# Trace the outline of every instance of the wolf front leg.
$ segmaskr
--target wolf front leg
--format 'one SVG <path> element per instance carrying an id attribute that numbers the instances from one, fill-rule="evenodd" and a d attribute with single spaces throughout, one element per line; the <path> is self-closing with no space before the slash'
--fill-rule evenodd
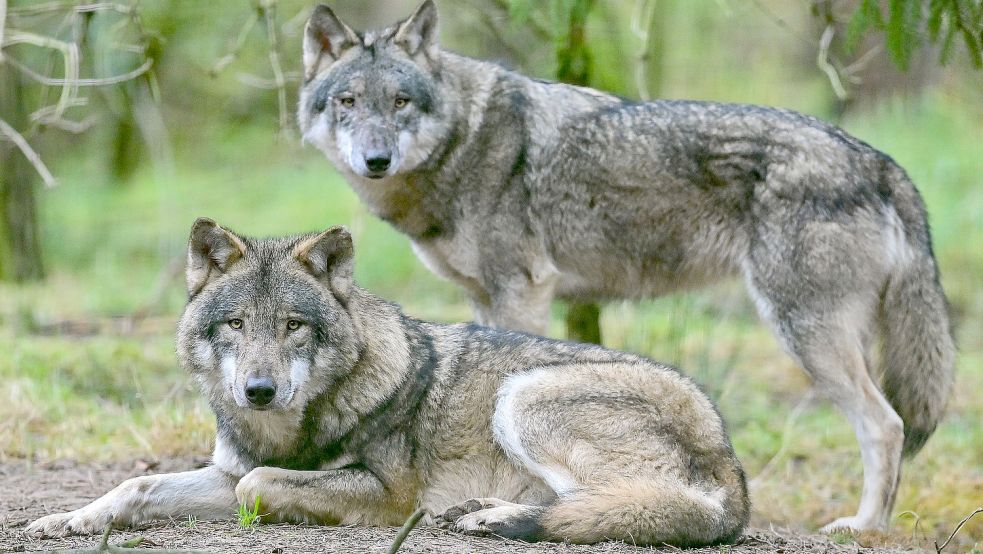
<path id="1" fill-rule="evenodd" d="M 201 519 L 213 519 L 228 518 L 233 515 L 236 507 L 235 488 L 235 479 L 213 465 L 199 470 L 178 473 L 142 476 L 128 479 L 108 493 L 84 507 L 70 512 L 50 515 L 34 521 L 26 530 L 27 534 L 43 537 L 56 537 L 77 534 L 92 534 L 102 532 L 108 524 L 112 523 L 116 526 L 128 526 L 159 519 L 182 518 L 192 515 Z"/>
<path id="2" fill-rule="evenodd" d="M 548 332 L 550 317 L 550 309 L 559 277 L 559 272 L 549 259 L 536 259 L 526 267 L 503 270 L 486 270 L 486 274 L 493 276 L 493 282 L 487 284 L 486 288 L 489 292 L 487 298 L 472 298 L 472 304 L 477 322 L 486 325 L 544 335 Z"/>
<path id="3" fill-rule="evenodd" d="M 400 524 L 412 509 L 412 498 L 397 491 L 389 490 L 377 476 L 368 470 L 359 468 L 346 468 L 323 471 L 302 471 L 263 466 L 254 469 L 241 479 L 235 491 L 239 502 L 251 506 L 259 499 L 261 513 L 277 521 L 303 522 L 329 524 Z"/>

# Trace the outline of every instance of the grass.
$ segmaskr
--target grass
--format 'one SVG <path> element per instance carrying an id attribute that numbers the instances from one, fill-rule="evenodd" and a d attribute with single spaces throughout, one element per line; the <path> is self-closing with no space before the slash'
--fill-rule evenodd
<path id="1" fill-rule="evenodd" d="M 356 277 L 365 288 L 402 303 L 411 315 L 441 321 L 469 320 L 470 312 L 461 290 L 436 278 L 413 257 L 406 239 L 369 214 L 322 156 L 291 141 L 272 142 L 269 125 L 257 124 L 207 128 L 179 137 L 173 171 L 144 170 L 128 185 L 107 184 L 97 161 L 101 155 L 94 147 L 49 160 L 63 183 L 41 196 L 42 237 L 49 277 L 44 283 L 0 288 L 0 459 L 43 461 L 62 458 L 93 460 L 208 455 L 214 436 L 214 417 L 174 357 L 173 328 L 184 301 L 183 284 L 168 269 L 180 266 L 190 225 L 197 216 L 207 216 L 244 233 L 256 235 L 296 233 L 342 223 L 351 227 L 356 243 Z M 732 284 L 705 291 L 634 303 L 606 305 L 601 319 L 606 344 L 676 364 L 700 382 L 719 405 L 751 482 L 755 522 L 811 530 L 856 509 L 861 479 L 859 451 L 852 430 L 839 412 L 810 395 L 808 380 L 762 327 L 740 286 Z M 983 121 L 977 100 L 955 85 L 945 83 L 920 101 L 890 102 L 841 122 L 847 130 L 890 154 L 910 172 L 928 206 L 943 282 L 952 304 L 960 350 L 956 390 L 947 417 L 922 453 L 905 463 L 892 535 L 880 540 L 913 541 L 922 546 L 945 536 L 983 500 L 983 301 L 983 161 L 980 149 Z M 679 68 L 713 55 L 681 44 L 668 66 L 669 95 L 785 104 L 817 114 L 821 81 L 788 84 L 779 64 L 760 63 L 764 73 L 745 77 L 738 62 L 716 62 L 713 80 L 698 71 L 683 75 Z M 983 518 L 977 517 L 961 530 L 950 551 L 978 551 L 983 538 Z M 563 305 L 555 306 L 551 335 L 562 336 Z M 129 316 L 140 309 L 151 315 L 140 320 Z M 239 514 L 259 515 L 243 506 Z"/>
<path id="2" fill-rule="evenodd" d="M 261 498 L 258 494 L 254 500 L 254 504 L 251 510 L 244 501 L 238 508 L 236 514 L 237 520 L 240 526 L 247 529 L 251 529 L 258 525 L 262 517 L 259 512 L 261 503 Z"/>

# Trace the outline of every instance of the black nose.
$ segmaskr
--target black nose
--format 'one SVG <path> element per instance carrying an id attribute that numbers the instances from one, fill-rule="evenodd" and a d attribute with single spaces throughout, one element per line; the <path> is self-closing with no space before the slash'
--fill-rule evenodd
<path id="1" fill-rule="evenodd" d="M 387 154 L 383 154 L 381 155 L 377 154 L 366 158 L 365 162 L 368 169 L 373 172 L 384 172 L 390 167 L 391 161 L 391 156 Z"/>
<path id="2" fill-rule="evenodd" d="M 245 393 L 248 400 L 251 404 L 258 406 L 264 406 L 270 403 L 274 397 L 276 392 L 276 388 L 273 381 L 270 377 L 248 377 L 246 384 Z"/>

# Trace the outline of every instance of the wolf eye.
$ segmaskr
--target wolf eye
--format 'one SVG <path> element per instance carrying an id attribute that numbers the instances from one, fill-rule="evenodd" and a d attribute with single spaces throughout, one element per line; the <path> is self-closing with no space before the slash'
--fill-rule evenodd
<path id="1" fill-rule="evenodd" d="M 401 109 L 405 107 L 409 104 L 409 99 L 404 97 L 397 97 L 395 100 L 394 105 L 396 109 Z"/>
<path id="2" fill-rule="evenodd" d="M 303 323 L 297 320 L 288 320 L 286 326 L 287 330 L 290 331 L 294 331 L 300 328 L 302 324 Z"/>
<path id="3" fill-rule="evenodd" d="M 243 324 L 242 320 L 237 318 L 233 318 L 228 321 L 228 325 L 233 329 L 237 330 L 242 328 Z"/>
<path id="4" fill-rule="evenodd" d="M 315 100 L 313 107 L 314 110 L 319 113 L 324 111 L 326 107 L 326 100 L 324 97 L 320 97 Z"/>
<path id="5" fill-rule="evenodd" d="M 355 99 L 352 97 L 344 97 L 339 99 L 341 105 L 346 108 L 353 108 L 355 104 Z"/>

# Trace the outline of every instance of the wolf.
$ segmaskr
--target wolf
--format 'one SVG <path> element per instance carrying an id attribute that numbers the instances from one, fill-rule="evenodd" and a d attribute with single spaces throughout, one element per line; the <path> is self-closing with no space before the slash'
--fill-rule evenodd
<path id="1" fill-rule="evenodd" d="M 740 536 L 750 514 L 745 478 L 719 415 L 709 398 L 690 380 L 671 367 L 630 354 L 471 324 L 446 325 L 419 321 L 403 314 L 399 307 L 360 288 L 353 280 L 353 244 L 348 230 L 337 226 L 318 234 L 258 240 L 241 236 L 202 218 L 193 226 L 188 249 L 187 283 L 190 298 L 178 325 L 178 355 L 207 397 L 218 421 L 213 464 L 197 471 L 132 478 L 79 511 L 47 516 L 31 524 L 26 532 L 44 535 L 100 532 L 107 524 L 128 525 L 161 518 L 230 518 L 237 505 L 259 499 L 261 512 L 271 519 L 332 524 L 392 525 L 400 523 L 417 508 L 439 515 L 431 521 L 462 533 L 489 534 L 529 541 L 543 540 L 594 543 L 611 539 L 656 545 L 698 546 L 729 542 Z"/>
<path id="2" fill-rule="evenodd" d="M 325 6 L 317 6 L 307 23 L 303 45 L 304 76 L 297 115 L 304 140 L 324 153 L 372 212 L 409 237 L 417 255 L 429 269 L 465 288 L 479 323 L 542 334 L 546 331 L 551 300 L 645 299 L 730 278 L 742 279 L 760 314 L 782 346 L 851 422 L 860 444 L 864 474 L 858 512 L 828 524 L 825 528 L 886 528 L 894 504 L 902 460 L 920 449 L 942 418 L 953 383 L 955 349 L 922 199 L 905 172 L 889 157 L 832 125 L 792 111 L 749 105 L 691 101 L 632 102 L 597 90 L 529 78 L 491 63 L 458 55 L 439 48 L 437 7 L 427 0 L 410 17 L 384 29 L 357 33 Z M 884 346 L 875 359 L 877 336 Z"/>

